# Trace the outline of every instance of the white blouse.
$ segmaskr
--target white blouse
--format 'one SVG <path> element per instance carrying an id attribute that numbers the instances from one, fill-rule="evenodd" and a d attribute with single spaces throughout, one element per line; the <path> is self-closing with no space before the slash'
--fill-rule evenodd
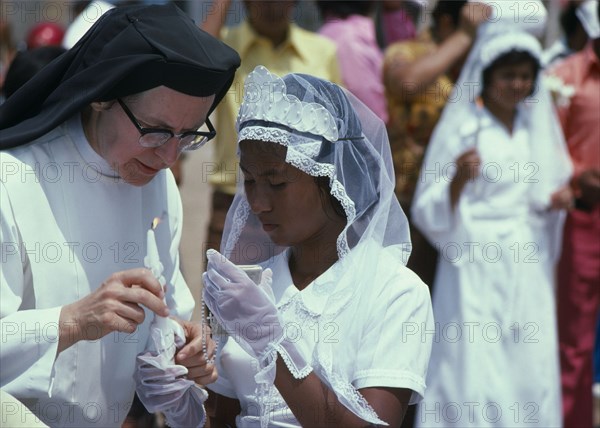
<path id="1" fill-rule="evenodd" d="M 428 329 L 434 330 L 429 292 L 424 283 L 398 260 L 391 257 L 383 249 L 380 259 L 372 262 L 380 264 L 371 291 L 361 303 L 361 307 L 367 308 L 364 313 L 352 316 L 356 322 L 348 326 L 349 315 L 342 312 L 335 321 L 324 322 L 321 317 L 328 296 L 316 288 L 315 283 L 326 283 L 335 273 L 335 265 L 300 292 L 294 285 L 288 266 L 289 251 L 280 254 L 263 267 L 273 269 L 273 290 L 277 307 L 285 324 L 284 333 L 301 351 L 307 361 L 313 361 L 313 367 L 319 365 L 315 350 L 317 343 L 322 342 L 332 345 L 335 364 L 344 377 L 356 390 L 369 387 L 407 388 L 413 391 L 411 404 L 418 402 L 424 394 L 426 371 L 431 348 L 431 339 L 424 333 Z M 208 387 L 219 394 L 240 400 L 242 411 L 235 421 L 240 427 L 259 426 L 261 413 L 254 376 L 258 371 L 258 363 L 230 337 L 220 343 L 217 358 L 220 379 Z M 296 427 L 301 426 L 275 387 L 271 385 L 269 395 L 269 426 L 286 427 Z M 337 319 L 347 325 L 338 325 Z M 336 383 L 328 378 L 327 384 Z M 320 378 L 324 375 L 315 371 Z"/>

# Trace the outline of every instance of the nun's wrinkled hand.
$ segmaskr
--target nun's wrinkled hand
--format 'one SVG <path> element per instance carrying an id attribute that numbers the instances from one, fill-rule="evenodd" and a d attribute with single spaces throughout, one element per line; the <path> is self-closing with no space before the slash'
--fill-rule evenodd
<path id="1" fill-rule="evenodd" d="M 80 340 L 97 340 L 114 331 L 133 333 L 136 329 L 145 319 L 144 306 L 161 316 L 168 316 L 169 311 L 163 300 L 164 293 L 160 284 L 148 269 L 142 268 L 137 268 L 115 273 L 106 279 L 95 291 L 79 300 L 63 307 L 61 311 L 59 323 L 60 327 L 59 352 L 69 347 Z"/>
<path id="2" fill-rule="evenodd" d="M 186 338 L 186 344 L 175 354 L 175 363 L 185 366 L 188 370 L 187 378 L 194 381 L 200 385 L 207 385 L 217 380 L 217 367 L 206 359 L 211 360 L 214 355 L 216 346 L 210 335 L 210 329 L 203 330 L 200 324 L 188 321 L 176 320 L 183 326 Z M 204 354 L 204 343 L 206 347 L 206 357 Z"/>
<path id="3" fill-rule="evenodd" d="M 219 253 L 210 249 L 207 253 L 208 264 L 207 269 L 203 276 L 204 283 L 203 296 L 206 304 L 219 323 L 234 340 L 252 356 L 259 358 L 270 343 L 279 340 L 283 334 L 283 325 L 272 297 L 265 290 L 271 289 L 272 275 L 270 268 L 264 271 L 261 278 L 261 283 L 258 287 L 243 271 Z"/>

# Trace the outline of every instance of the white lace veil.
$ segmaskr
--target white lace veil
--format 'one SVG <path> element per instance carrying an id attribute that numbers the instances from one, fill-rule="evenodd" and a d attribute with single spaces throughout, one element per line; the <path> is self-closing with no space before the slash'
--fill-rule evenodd
<path id="1" fill-rule="evenodd" d="M 361 418 L 375 424 L 383 423 L 353 385 L 348 368 L 341 365 L 339 355 L 355 355 L 356 344 L 364 340 L 365 326 L 370 325 L 368 335 L 375 340 L 400 326 L 385 326 L 374 321 L 385 315 L 367 303 L 375 300 L 363 298 L 373 292 L 373 281 L 382 265 L 378 261 L 385 260 L 391 262 L 383 268 L 395 273 L 399 264 L 405 264 L 411 251 L 408 222 L 393 192 L 395 180 L 389 143 L 384 123 L 359 100 L 338 86 L 315 77 L 299 74 L 289 74 L 281 78 L 270 73 L 265 67 L 259 66 L 246 78 L 244 99 L 237 119 L 238 141 L 247 140 L 267 141 L 287 147 L 286 162 L 314 177 L 327 177 L 333 197 L 339 201 L 347 219 L 346 227 L 337 239 L 338 262 L 302 292 L 323 305 L 319 323 L 336 323 L 335 341 L 318 340 L 306 366 L 300 366 L 289 355 L 281 355 L 295 378 L 302 378 L 312 371 L 335 392 L 340 402 Z M 263 263 L 286 249 L 272 244 L 256 216 L 251 211 L 241 182 L 232 206 L 228 212 L 221 250 L 230 259 L 239 264 Z M 256 378 L 260 385 L 274 378 L 274 364 L 270 363 Z M 362 362 L 369 367 L 373 362 Z M 315 316 L 308 311 L 306 317 Z M 382 257 L 384 247 L 386 259 Z M 427 367 L 420 367 L 424 373 Z"/>
<path id="2" fill-rule="evenodd" d="M 341 203 L 347 219 L 347 225 L 337 240 L 337 251 L 340 259 L 346 256 L 351 249 L 368 240 L 386 247 L 396 245 L 406 261 L 410 252 L 410 240 L 407 220 L 394 195 L 394 175 L 389 144 L 385 126 L 365 105 L 350 93 L 331 83 L 308 75 L 290 74 L 281 78 L 272 74 L 264 66 L 259 66 L 246 78 L 244 99 L 237 120 L 238 140 L 257 140 L 277 143 L 287 147 L 286 162 L 311 176 L 328 178 L 332 195 Z M 221 248 L 224 255 L 237 263 L 261 263 L 285 249 L 274 247 L 255 215 L 251 213 L 242 185 L 238 185 L 238 191 L 227 217 Z"/>
<path id="3" fill-rule="evenodd" d="M 512 50 L 526 51 L 539 60 L 541 48 L 535 36 L 542 36 L 547 14 L 541 1 L 533 0 L 525 2 L 511 1 L 502 2 L 484 1 L 490 4 L 493 14 L 486 23 L 480 26 L 476 39 L 429 143 L 415 195 L 415 204 L 413 208 L 413 219 L 433 242 L 443 242 L 445 232 L 451 224 L 437 224 L 434 229 L 421 227 L 423 210 L 419 205 L 418 200 L 427 187 L 427 180 L 441 180 L 440 176 L 433 178 L 431 171 L 435 171 L 435 165 L 448 165 L 447 153 L 455 153 L 454 161 L 461 154 L 475 145 L 482 111 L 475 103 L 483 88 L 483 71 L 499 56 Z M 531 184 L 530 203 L 533 210 L 541 213 L 549 209 L 551 193 L 568 182 L 572 169 L 563 135 L 550 94 L 539 72 L 534 93 L 521 103 L 520 109 L 527 115 L 530 140 L 530 147 L 537 169 L 536 182 Z M 457 208 L 464 218 L 469 218 L 467 207 L 460 203 Z M 445 177 L 448 186 L 452 177 Z M 460 139 L 448 137 L 460 135 Z M 468 141 L 474 142 L 469 148 Z"/>

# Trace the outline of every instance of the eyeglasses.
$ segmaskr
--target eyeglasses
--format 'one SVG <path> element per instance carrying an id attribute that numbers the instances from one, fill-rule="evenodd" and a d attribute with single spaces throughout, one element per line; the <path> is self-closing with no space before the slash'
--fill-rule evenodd
<path id="1" fill-rule="evenodd" d="M 159 147 L 163 145 L 173 137 L 179 138 L 179 151 L 191 151 L 199 149 L 216 136 L 216 131 L 207 116 L 206 125 L 209 131 L 189 131 L 177 134 L 168 129 L 158 128 L 146 128 L 141 126 L 133 114 L 122 100 L 118 98 L 118 102 L 130 120 L 135 126 L 140 133 L 139 144 L 144 147 L 153 148 Z"/>

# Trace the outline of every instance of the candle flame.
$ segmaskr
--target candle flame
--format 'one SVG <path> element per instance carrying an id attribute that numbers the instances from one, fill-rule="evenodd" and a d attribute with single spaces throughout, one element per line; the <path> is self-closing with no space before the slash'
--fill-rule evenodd
<path id="1" fill-rule="evenodd" d="M 160 217 L 155 217 L 153 220 L 151 224 L 151 229 L 154 230 L 155 230 L 159 223 L 162 221 L 166 214 L 166 212 L 163 212 Z"/>

